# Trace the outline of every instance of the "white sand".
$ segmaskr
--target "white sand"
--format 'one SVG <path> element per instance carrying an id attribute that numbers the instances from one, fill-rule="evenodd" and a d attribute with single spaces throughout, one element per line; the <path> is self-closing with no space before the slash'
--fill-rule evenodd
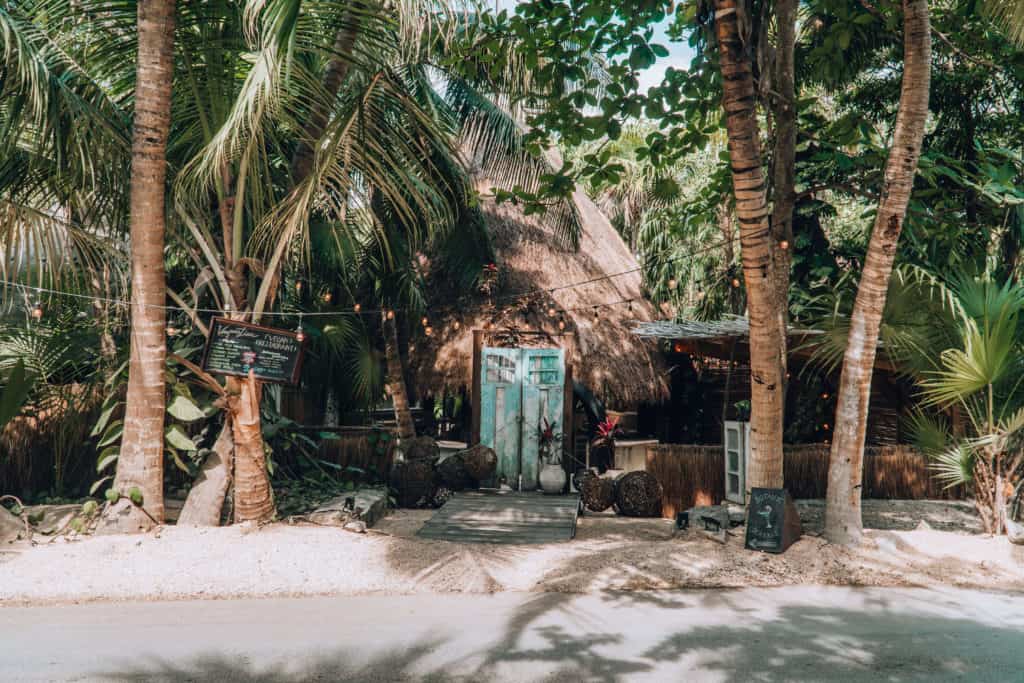
<path id="1" fill-rule="evenodd" d="M 1024 590 L 1024 547 L 1010 545 L 1006 539 L 941 531 L 868 530 L 863 547 L 851 550 L 829 545 L 819 538 L 806 536 L 781 556 L 744 551 L 740 528 L 724 547 L 691 531 L 674 538 L 671 522 L 607 517 L 582 517 L 576 540 L 568 543 L 527 546 L 473 545 L 421 540 L 411 535 L 431 513 L 424 511 L 397 511 L 378 525 L 382 533 L 354 534 L 335 528 L 273 524 L 259 529 L 239 527 L 200 529 L 166 527 L 148 535 L 90 538 L 29 548 L 9 547 L 0 552 L 0 603 L 15 604 L 134 599 L 154 600 L 302 595 L 523 590 L 572 592 L 693 587 L 786 585 L 799 583 L 859 585 L 951 585 L 1010 590 Z"/>

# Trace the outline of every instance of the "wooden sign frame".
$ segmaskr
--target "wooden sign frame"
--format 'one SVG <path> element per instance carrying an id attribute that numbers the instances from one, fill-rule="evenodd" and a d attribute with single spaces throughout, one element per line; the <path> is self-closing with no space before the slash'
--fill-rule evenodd
<path id="1" fill-rule="evenodd" d="M 299 344 L 299 352 L 291 375 L 286 382 L 276 377 L 270 377 L 253 372 L 252 376 L 256 379 L 268 383 L 284 384 L 292 386 L 298 385 L 305 356 L 305 340 L 296 332 L 253 324 L 221 317 L 216 317 L 211 320 L 207 342 L 204 348 L 201 364 L 202 369 L 213 374 L 241 377 L 250 377 L 249 373 L 223 370 L 209 368 L 207 363 L 212 344 L 216 338 L 217 327 L 242 327 L 279 336 L 292 337 Z"/>

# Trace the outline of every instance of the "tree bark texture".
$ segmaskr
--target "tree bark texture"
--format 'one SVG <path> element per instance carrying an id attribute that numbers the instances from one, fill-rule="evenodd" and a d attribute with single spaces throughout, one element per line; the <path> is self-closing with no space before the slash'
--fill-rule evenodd
<path id="1" fill-rule="evenodd" d="M 269 479 L 261 429 L 260 408 L 261 389 L 259 381 L 251 375 L 239 381 L 239 393 L 228 397 L 234 445 L 235 522 L 266 522 L 273 518 L 275 511 Z"/>
<path id="2" fill-rule="evenodd" d="M 785 355 L 785 338 L 779 327 L 779 303 L 774 284 L 773 246 L 769 227 L 765 179 L 763 173 L 751 56 L 746 50 L 740 31 L 740 7 L 735 0 L 715 0 L 715 19 L 723 84 L 723 106 L 725 111 L 730 159 L 741 245 L 743 269 L 747 292 L 750 336 L 751 390 L 751 443 L 746 486 L 777 488 L 783 486 L 782 446 L 783 385 L 784 375 L 780 358 Z"/>
<path id="3" fill-rule="evenodd" d="M 225 422 L 211 452 L 204 462 L 197 479 L 190 490 L 177 523 L 178 526 L 219 526 L 222 515 L 224 501 L 231 484 L 234 458 L 234 445 L 230 413 L 226 413 Z"/>
<path id="4" fill-rule="evenodd" d="M 789 322 L 788 299 L 793 233 L 793 214 L 795 203 L 795 157 L 797 130 L 794 57 L 796 36 L 797 0 L 777 0 L 775 4 L 776 26 L 776 42 L 774 72 L 774 87 L 776 92 L 773 109 L 775 129 L 772 163 L 773 198 L 771 219 L 774 285 L 777 302 L 778 325 L 784 342 L 780 349 L 780 360 L 784 386 L 787 366 L 786 342 Z"/>
<path id="5" fill-rule="evenodd" d="M 174 53 L 175 0 L 148 0 L 138 4 L 138 51 L 132 145 L 130 201 L 130 229 L 132 273 L 130 357 L 124 428 L 113 488 L 126 497 L 133 488 L 139 488 L 143 497 L 141 511 L 124 497 L 108 509 L 103 527 L 108 531 L 136 532 L 162 522 L 164 517 L 163 482 L 165 395 L 165 281 L 164 262 L 166 147 L 169 132 Z"/>
<path id="6" fill-rule="evenodd" d="M 930 24 L 927 0 L 904 0 L 904 69 L 899 106 L 876 217 L 852 314 L 837 399 L 834 438 L 831 451 L 827 492 L 825 537 L 833 543 L 857 544 L 862 536 L 861 501 L 864 445 L 866 432 L 871 382 L 877 349 L 878 336 L 896 251 L 915 177 L 928 113 L 931 51 Z"/>
<path id="7" fill-rule="evenodd" d="M 396 321 L 394 317 L 389 321 L 385 315 L 383 320 L 385 353 L 386 358 L 388 387 L 392 398 L 400 442 L 408 441 L 416 436 L 415 427 L 410 408 L 402 361 L 400 356 Z"/>

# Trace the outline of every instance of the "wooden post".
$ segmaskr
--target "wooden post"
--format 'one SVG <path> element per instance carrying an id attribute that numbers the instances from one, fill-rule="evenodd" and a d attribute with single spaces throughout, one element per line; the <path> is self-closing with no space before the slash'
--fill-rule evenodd
<path id="1" fill-rule="evenodd" d="M 566 471 L 570 481 L 576 469 L 574 446 L 574 398 L 572 368 L 572 363 L 565 362 L 565 373 L 562 426 L 563 434 L 563 467 Z M 568 457 L 564 457 L 567 452 Z"/>
<path id="2" fill-rule="evenodd" d="M 471 423 L 470 446 L 480 444 L 481 418 L 480 388 L 482 376 L 482 352 L 484 340 L 484 330 L 473 330 L 472 373 L 472 385 L 470 389 L 472 419 Z"/>

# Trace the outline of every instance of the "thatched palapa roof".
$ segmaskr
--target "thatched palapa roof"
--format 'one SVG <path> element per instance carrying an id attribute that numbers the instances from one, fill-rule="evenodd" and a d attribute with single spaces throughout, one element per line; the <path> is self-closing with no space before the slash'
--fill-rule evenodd
<path id="1" fill-rule="evenodd" d="M 575 380 L 582 382 L 611 407 L 630 408 L 641 402 L 656 401 L 667 396 L 666 368 L 655 341 L 638 339 L 631 331 L 636 323 L 658 319 L 656 308 L 643 298 L 637 261 L 602 211 L 579 189 L 573 197 L 583 226 L 577 250 L 567 245 L 538 217 L 526 216 L 520 207 L 486 201 L 483 207 L 499 273 L 498 286 L 490 296 L 474 293 L 458 316 L 458 330 L 453 317 L 433 322 L 434 336 L 418 341 L 409 363 L 419 394 L 437 394 L 446 388 L 470 387 L 472 371 L 472 329 L 490 329 L 484 345 L 565 347 Z M 544 336 L 510 336 L 505 330 L 544 330 Z M 558 328 L 560 316 L 566 323 L 564 334 Z M 554 318 L 547 313 L 552 306 L 559 312 Z M 482 192 L 490 189 L 486 183 L 481 183 Z"/>

